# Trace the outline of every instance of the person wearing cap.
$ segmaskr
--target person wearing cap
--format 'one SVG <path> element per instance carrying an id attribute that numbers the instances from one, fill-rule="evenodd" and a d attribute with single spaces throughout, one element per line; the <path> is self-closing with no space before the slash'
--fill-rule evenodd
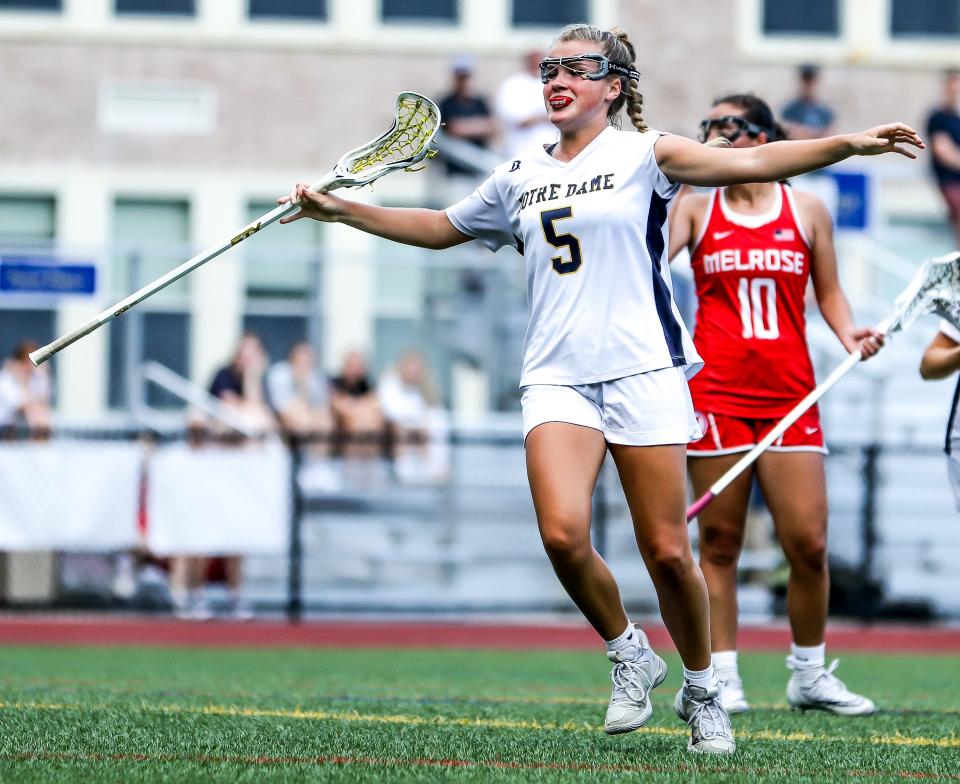
<path id="1" fill-rule="evenodd" d="M 446 134 L 452 137 L 463 140 L 482 148 L 487 148 L 496 132 L 496 124 L 493 118 L 486 99 L 472 91 L 471 78 L 474 70 L 472 58 L 466 54 L 456 57 L 452 65 L 452 82 L 451 91 L 445 96 L 438 103 Z M 471 170 L 451 160 L 446 160 L 447 175 L 472 175 Z"/>
<path id="2" fill-rule="evenodd" d="M 792 139 L 807 139 L 820 138 L 831 135 L 831 127 L 834 121 L 834 112 L 816 96 L 820 70 L 817 65 L 808 63 L 798 67 L 799 92 L 796 98 L 786 105 L 781 114 L 781 118 Z"/>

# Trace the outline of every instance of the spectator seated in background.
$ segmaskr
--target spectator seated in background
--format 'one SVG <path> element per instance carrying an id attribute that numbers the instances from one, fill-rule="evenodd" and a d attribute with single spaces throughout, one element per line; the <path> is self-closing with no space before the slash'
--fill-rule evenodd
<path id="1" fill-rule="evenodd" d="M 267 387 L 268 397 L 283 429 L 292 435 L 312 438 L 304 453 L 305 460 L 298 479 L 307 490 L 335 490 L 338 484 L 328 460 L 331 450 L 333 423 L 328 380 L 317 370 L 313 348 L 308 341 L 296 342 L 290 349 L 287 360 L 275 363 L 267 373 Z"/>
<path id="2" fill-rule="evenodd" d="M 798 95 L 785 106 L 781 114 L 781 119 L 791 139 L 814 139 L 831 135 L 835 112 L 816 96 L 820 72 L 819 66 L 812 64 L 803 64 L 798 69 Z"/>
<path id="3" fill-rule="evenodd" d="M 332 419 L 328 382 L 316 367 L 313 348 L 307 341 L 300 341 L 290 348 L 287 360 L 274 363 L 267 375 L 268 398 L 283 428 L 293 433 L 303 435 L 316 434 L 325 435 L 332 429 Z"/>
<path id="4" fill-rule="evenodd" d="M 384 454 L 385 432 L 385 420 L 362 354 L 354 350 L 345 355 L 340 373 L 331 380 L 332 408 L 337 436 L 334 442 L 342 445 L 341 453 L 345 458 L 370 459 Z"/>
<path id="5" fill-rule="evenodd" d="M 32 341 L 24 341 L 17 345 L 0 370 L 0 431 L 20 426 L 28 428 L 33 436 L 43 438 L 49 437 L 52 421 L 50 401 L 51 387 L 48 366 L 34 367 L 28 356 L 40 346 Z"/>
<path id="6" fill-rule="evenodd" d="M 274 429 L 276 422 L 265 400 L 264 387 L 264 375 L 267 364 L 267 356 L 261 341 L 257 335 L 247 332 L 241 339 L 229 364 L 217 371 L 209 389 L 209 393 L 220 400 L 229 410 L 237 415 L 253 431 L 263 433 Z"/>
<path id="7" fill-rule="evenodd" d="M 453 82 L 451 92 L 441 99 L 438 104 L 444 123 L 444 130 L 448 136 L 468 142 L 478 147 L 487 148 L 496 132 L 497 126 L 486 100 L 473 92 L 471 82 L 473 63 L 469 56 L 463 55 L 454 60 L 452 71 Z M 470 169 L 448 160 L 445 164 L 447 174 L 453 176 L 474 176 Z"/>
<path id="8" fill-rule="evenodd" d="M 408 351 L 402 355 L 393 368 L 383 375 L 378 388 L 379 402 L 393 432 L 395 467 L 397 478 L 408 481 L 445 479 L 449 472 L 448 418 L 446 412 L 440 408 L 439 399 L 421 354 L 415 351 Z"/>
<path id="9" fill-rule="evenodd" d="M 557 130 L 549 120 L 544 103 L 542 83 L 538 66 L 543 57 L 543 52 L 531 51 L 525 56 L 523 70 L 507 78 L 501 85 L 497 93 L 495 104 L 496 115 L 502 127 L 504 136 L 503 143 L 504 153 L 509 159 L 531 148 L 556 142 L 559 137 Z"/>

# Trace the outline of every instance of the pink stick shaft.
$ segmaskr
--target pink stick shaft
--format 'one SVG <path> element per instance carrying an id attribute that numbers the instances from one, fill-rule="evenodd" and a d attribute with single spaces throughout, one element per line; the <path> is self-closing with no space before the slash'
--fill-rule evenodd
<path id="1" fill-rule="evenodd" d="M 716 497 L 712 491 L 708 491 L 690 506 L 686 514 L 686 519 L 689 524 L 698 514 L 704 508 Z"/>

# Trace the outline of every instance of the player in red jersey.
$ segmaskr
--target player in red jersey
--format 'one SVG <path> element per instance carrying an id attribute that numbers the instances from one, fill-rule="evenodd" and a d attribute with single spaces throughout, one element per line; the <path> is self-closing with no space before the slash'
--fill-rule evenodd
<path id="1" fill-rule="evenodd" d="M 689 382 L 695 409 L 706 436 L 688 447 L 688 466 L 696 498 L 700 496 L 816 386 L 806 340 L 805 291 L 811 279 L 820 311 L 847 351 L 877 352 L 883 338 L 873 329 L 856 327 L 838 279 L 831 218 L 822 201 L 808 193 L 795 193 L 785 182 L 730 186 L 685 196 L 675 208 L 670 223 L 670 257 L 686 246 L 690 250 L 699 307 L 693 339 L 706 367 Z M 823 457 L 826 451 L 817 408 L 812 408 L 700 514 L 700 563 L 709 589 L 713 664 L 723 685 L 720 699 L 730 713 L 748 710 L 736 661 L 737 614 L 736 576 L 754 471 L 773 517 L 777 535 L 790 567 L 786 604 L 793 636 L 787 699 L 794 708 L 818 708 L 847 715 L 871 714 L 876 708 L 872 701 L 849 691 L 825 666 L 824 634 L 828 607 L 827 504 Z M 722 136 L 734 147 L 752 147 L 784 138 L 767 103 L 753 95 L 733 95 L 718 100 L 701 126 L 703 142 Z"/>

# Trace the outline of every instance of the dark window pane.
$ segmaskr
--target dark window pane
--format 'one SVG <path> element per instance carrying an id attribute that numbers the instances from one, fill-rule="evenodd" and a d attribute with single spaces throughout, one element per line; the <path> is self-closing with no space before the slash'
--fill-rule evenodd
<path id="1" fill-rule="evenodd" d="M 250 0 L 249 7 L 249 14 L 251 18 L 284 18 L 322 20 L 327 20 L 327 0 Z"/>
<path id="2" fill-rule="evenodd" d="M 9 357 L 18 344 L 25 340 L 32 340 L 42 345 L 49 343 L 56 337 L 54 333 L 56 312 L 52 309 L 0 309 L 0 363 Z"/>
<path id="3" fill-rule="evenodd" d="M 891 33 L 893 37 L 922 36 L 934 36 L 939 37 L 960 35 L 960 0 L 892 0 L 891 11 Z"/>
<path id="4" fill-rule="evenodd" d="M 455 23 L 458 19 L 458 5 L 457 0 L 381 0 L 381 12 L 383 21 L 438 21 Z"/>
<path id="5" fill-rule="evenodd" d="M 62 8 L 62 0 L 0 0 L 0 10 L 31 10 L 60 11 Z"/>
<path id="6" fill-rule="evenodd" d="M 139 362 L 156 361 L 183 377 L 187 377 L 189 372 L 189 338 L 190 318 L 188 314 L 180 313 L 144 312 L 139 314 L 132 313 L 111 321 L 109 325 L 109 407 L 126 407 L 127 385 L 129 381 L 126 370 L 126 348 L 134 318 L 142 318 L 143 330 L 142 355 L 138 355 Z M 183 406 L 183 401 L 154 384 L 149 384 L 147 388 L 147 402 L 150 406 L 178 408 Z"/>
<path id="7" fill-rule="evenodd" d="M 195 0 L 115 0 L 115 9 L 117 14 L 130 13 L 184 15 L 192 16 L 195 12 Z"/>
<path id="8" fill-rule="evenodd" d="M 248 314 L 244 316 L 243 325 L 244 331 L 255 333 L 262 341 L 271 363 L 286 359 L 292 344 L 308 339 L 308 322 L 306 316 L 292 315 L 254 315 Z"/>
<path id="9" fill-rule="evenodd" d="M 572 23 L 588 21 L 587 4 L 586 0 L 514 0 L 512 10 L 512 25 L 517 26 L 560 26 Z"/>
<path id="10" fill-rule="evenodd" d="M 801 35 L 834 37 L 839 35 L 840 27 L 840 0 L 808 0 L 803 3 L 797 3 L 792 0 L 764 0 L 763 9 L 763 32 L 767 35 Z"/>

